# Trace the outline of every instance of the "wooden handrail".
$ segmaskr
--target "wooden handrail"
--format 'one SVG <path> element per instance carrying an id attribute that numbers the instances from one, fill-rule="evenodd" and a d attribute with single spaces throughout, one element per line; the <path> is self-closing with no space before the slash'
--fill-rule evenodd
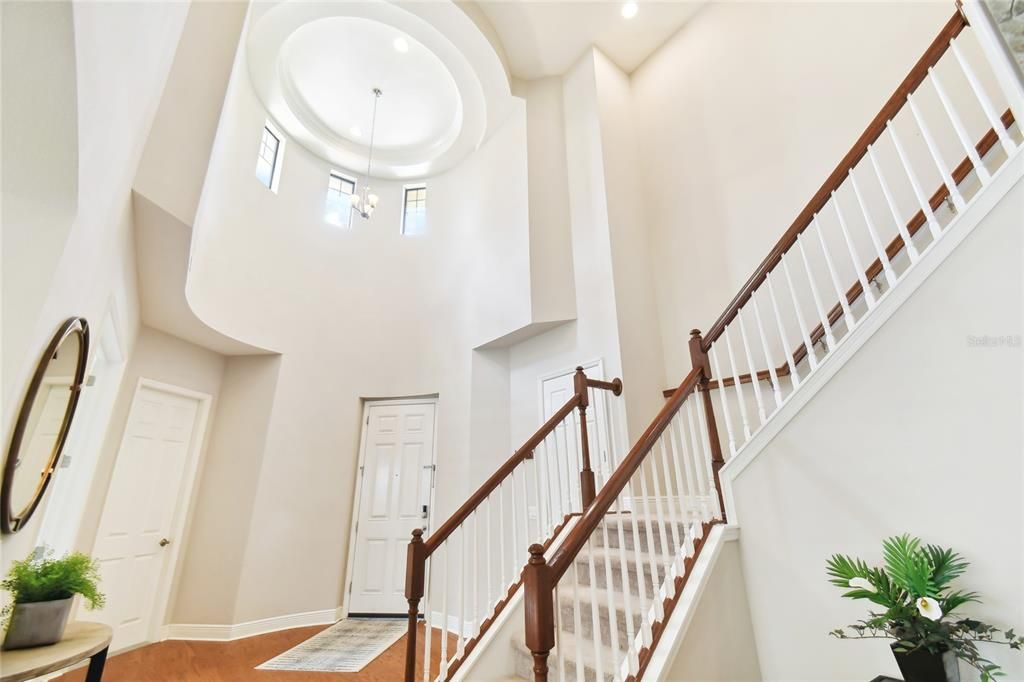
<path id="1" fill-rule="evenodd" d="M 594 500 L 560 546 L 555 551 L 547 562 L 551 583 L 555 585 L 568 568 L 615 501 L 635 471 L 639 468 L 687 397 L 694 392 L 702 377 L 701 371 L 695 368 L 687 375 L 670 400 L 666 402 L 658 414 L 610 477 Z"/>
<path id="2" fill-rule="evenodd" d="M 422 529 L 414 529 L 407 551 L 405 595 L 409 606 L 404 679 L 408 682 L 414 681 L 417 643 L 417 623 L 419 616 L 419 602 L 424 597 L 427 560 L 487 499 L 513 472 L 523 461 L 534 458 L 534 450 L 575 410 L 579 410 L 580 439 L 582 463 L 580 472 L 581 500 L 584 509 L 594 500 L 594 473 L 590 468 L 587 434 L 586 410 L 589 405 L 589 388 L 608 390 L 617 396 L 621 394 L 623 385 L 620 378 L 607 381 L 588 378 L 582 367 L 577 367 L 574 377 L 574 394 L 459 507 L 428 539 L 424 540 Z M 492 617 L 483 622 L 474 639 L 464 644 L 463 656 L 469 653 L 522 582 L 518 581 L 511 586 L 505 596 L 496 606 Z M 545 544 L 549 543 L 560 531 L 570 516 L 566 516 Z M 462 664 L 460 659 L 448 668 L 449 677 Z"/>
<path id="3" fill-rule="evenodd" d="M 978 155 L 982 160 L 998 142 L 998 133 L 990 128 L 975 146 Z M 952 171 L 951 176 L 957 185 L 963 183 L 975 167 L 968 155 Z M 906 224 L 908 234 L 912 238 L 928 223 L 923 210 L 919 210 Z M 897 234 L 884 249 L 890 262 L 906 248 L 903 238 Z M 943 183 L 931 196 L 928 201 L 932 210 L 937 210 L 949 196 L 949 188 Z M 883 273 L 883 266 L 880 258 L 876 258 L 865 270 L 865 279 L 870 282 Z M 864 294 L 859 279 L 844 294 L 849 305 L 853 304 Z M 843 306 L 838 302 L 827 312 L 827 318 L 830 325 L 837 323 L 843 317 Z M 792 353 L 794 365 L 798 364 L 806 358 L 808 351 L 805 343 L 800 343 Z M 734 385 L 735 381 L 733 377 L 725 377 L 721 379 L 709 381 L 708 388 L 715 389 Z M 823 326 L 820 322 L 809 334 L 812 345 L 818 343 L 826 334 Z M 1000 121 L 1007 130 L 1016 122 L 1011 110 L 1007 109 L 1000 117 Z M 784 362 L 774 369 L 777 376 L 786 376 L 790 374 L 789 362 Z M 756 376 L 758 381 L 766 381 L 770 379 L 770 372 L 766 370 L 758 370 Z M 739 375 L 740 383 L 751 383 L 752 379 L 750 372 Z M 666 389 L 663 393 L 664 397 L 670 397 L 676 389 Z"/>
<path id="4" fill-rule="evenodd" d="M 704 350 L 708 350 L 738 313 L 739 309 L 749 300 L 753 293 L 765 280 L 769 272 L 781 261 L 783 254 L 795 244 L 797 238 L 810 224 L 814 216 L 826 205 L 834 191 L 839 188 L 851 169 L 866 155 L 869 146 L 875 142 L 885 129 L 888 122 L 898 114 L 909 96 L 927 77 L 928 69 L 936 64 L 948 48 L 950 43 L 967 24 L 959 9 L 948 21 L 913 68 L 816 193 L 729 304 L 704 337 Z"/>
<path id="5" fill-rule="evenodd" d="M 534 449 L 580 404 L 580 396 L 576 393 L 544 423 L 536 433 L 532 436 L 473 493 L 424 543 L 426 556 L 432 554 L 472 513 L 511 473 L 522 461 L 532 458 Z"/>

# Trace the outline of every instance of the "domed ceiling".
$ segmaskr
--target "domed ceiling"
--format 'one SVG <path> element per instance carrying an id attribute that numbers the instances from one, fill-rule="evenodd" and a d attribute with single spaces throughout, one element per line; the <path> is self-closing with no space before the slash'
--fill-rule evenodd
<path id="1" fill-rule="evenodd" d="M 384 92 L 378 103 L 374 143 L 372 176 L 398 179 L 424 177 L 449 169 L 477 148 L 503 116 L 510 99 L 509 85 L 502 63 L 476 25 L 452 3 L 412 3 L 399 6 L 389 2 L 285 2 L 274 4 L 252 20 L 246 45 L 250 76 L 256 92 L 272 118 L 291 139 L 335 165 L 359 173 L 365 172 L 370 140 L 374 87 Z"/>

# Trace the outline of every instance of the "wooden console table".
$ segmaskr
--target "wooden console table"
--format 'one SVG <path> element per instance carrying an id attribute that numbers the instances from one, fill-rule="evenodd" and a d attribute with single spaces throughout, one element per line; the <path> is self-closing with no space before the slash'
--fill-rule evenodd
<path id="1" fill-rule="evenodd" d="M 20 682 L 42 676 L 62 669 L 89 658 L 90 662 L 86 677 L 86 682 L 100 682 L 112 636 L 112 629 L 105 624 L 75 621 L 69 624 L 61 641 L 53 645 L 6 651 L 0 652 L 0 682 Z"/>

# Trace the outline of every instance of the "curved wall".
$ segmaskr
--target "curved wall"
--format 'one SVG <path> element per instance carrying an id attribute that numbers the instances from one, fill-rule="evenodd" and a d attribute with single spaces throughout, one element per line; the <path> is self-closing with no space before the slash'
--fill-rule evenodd
<path id="1" fill-rule="evenodd" d="M 250 84 L 243 50 L 238 51 L 195 223 L 187 295 L 197 314 L 219 332 L 282 352 L 263 454 L 253 452 L 249 464 L 259 469 L 244 491 L 201 482 L 199 504 L 215 519 L 217 507 L 230 508 L 237 497 L 252 498 L 250 517 L 234 514 L 235 523 L 219 532 L 245 538 L 234 613 L 209 613 L 185 593 L 202 593 L 203 567 L 191 566 L 174 617 L 180 622 L 237 622 L 335 607 L 340 602 L 356 478 L 362 398 L 439 394 L 437 519 L 443 519 L 469 487 L 470 397 L 501 402 L 509 389 L 501 380 L 474 381 L 474 348 L 530 323 L 529 237 L 527 211 L 525 108 L 521 100 L 510 100 L 511 114 L 476 152 L 450 172 L 427 179 L 429 225 L 425 236 L 400 235 L 401 183 L 373 181 L 381 203 L 370 222 L 354 217 L 352 229 L 337 228 L 322 219 L 329 165 L 297 144 L 286 143 L 278 193 L 269 192 L 254 176 L 255 156 L 266 115 Z M 508 436 L 496 427 L 492 438 L 474 438 L 473 467 L 481 471 L 507 457 Z M 210 581 L 225 582 L 213 557 L 205 569 Z"/>

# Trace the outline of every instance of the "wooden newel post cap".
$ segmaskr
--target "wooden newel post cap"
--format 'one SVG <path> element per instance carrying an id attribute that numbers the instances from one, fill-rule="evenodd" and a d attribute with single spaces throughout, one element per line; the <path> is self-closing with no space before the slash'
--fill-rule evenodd
<path id="1" fill-rule="evenodd" d="M 415 543 L 419 543 L 423 542 L 422 538 L 423 532 L 423 528 L 417 528 L 412 531 L 412 538 L 411 542 Z"/>
<path id="2" fill-rule="evenodd" d="M 542 565 L 546 563 L 546 561 L 543 555 L 545 550 L 542 544 L 533 543 L 528 549 L 530 556 L 528 563 L 531 565 Z"/>
<path id="3" fill-rule="evenodd" d="M 695 329 L 691 329 L 690 333 L 691 337 L 696 337 L 701 336 L 701 330 L 699 329 L 693 328 Z"/>

